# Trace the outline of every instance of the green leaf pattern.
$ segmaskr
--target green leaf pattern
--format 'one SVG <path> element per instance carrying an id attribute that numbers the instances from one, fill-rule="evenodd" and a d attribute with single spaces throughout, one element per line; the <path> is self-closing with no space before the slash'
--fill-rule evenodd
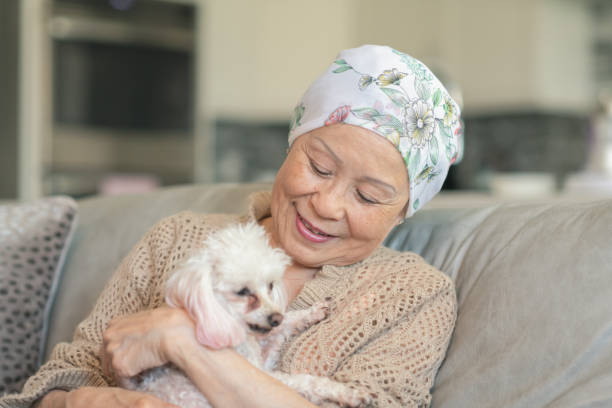
<path id="1" fill-rule="evenodd" d="M 352 69 L 352 67 L 347 65 L 343 65 L 333 71 L 335 73 L 341 73 L 346 71 Z"/>
<path id="2" fill-rule="evenodd" d="M 409 174 L 415 175 L 420 173 L 419 171 L 421 156 L 421 150 L 417 149 L 415 150 L 411 150 L 410 153 L 409 161 L 408 166 L 408 170 Z"/>
<path id="3" fill-rule="evenodd" d="M 303 116 L 303 114 L 305 110 L 303 103 L 299 103 L 294 109 L 290 123 L 290 130 L 292 130 L 296 127 L 301 125 L 301 120 Z"/>
<path id="4" fill-rule="evenodd" d="M 382 114 L 375 109 L 369 107 L 365 107 L 363 108 L 352 109 L 352 113 L 357 117 L 361 119 L 369 120 L 373 120 L 374 117 L 379 116 Z"/>
<path id="5" fill-rule="evenodd" d="M 434 107 L 437 107 L 439 104 L 441 100 L 441 91 L 438 87 L 434 93 L 433 98 L 433 103 Z"/>
<path id="6" fill-rule="evenodd" d="M 393 50 L 394 53 L 400 56 L 400 58 L 408 67 L 415 75 L 420 81 L 433 81 L 433 76 L 425 65 L 416 59 L 409 55 L 396 50 Z"/>
<path id="7" fill-rule="evenodd" d="M 373 121 L 379 126 L 390 126 L 396 129 L 401 132 L 402 130 L 402 124 L 395 116 L 388 114 L 382 114 L 384 115 L 379 115 L 372 118 Z"/>
<path id="8" fill-rule="evenodd" d="M 404 93 L 398 90 L 392 88 L 386 87 L 381 87 L 380 90 L 386 94 L 393 102 L 395 104 L 400 107 L 404 107 L 405 105 L 409 103 L 409 102 L 408 98 L 404 95 Z"/>
<path id="9" fill-rule="evenodd" d="M 423 81 L 418 81 L 415 77 L 415 82 L 414 86 L 417 93 L 422 100 L 428 100 L 430 96 L 430 88 L 427 83 Z"/>
<path id="10" fill-rule="evenodd" d="M 437 165 L 438 161 L 438 158 L 439 150 L 437 138 L 433 137 L 430 141 L 430 147 L 429 152 L 430 150 L 430 159 L 433 164 L 433 165 Z"/>

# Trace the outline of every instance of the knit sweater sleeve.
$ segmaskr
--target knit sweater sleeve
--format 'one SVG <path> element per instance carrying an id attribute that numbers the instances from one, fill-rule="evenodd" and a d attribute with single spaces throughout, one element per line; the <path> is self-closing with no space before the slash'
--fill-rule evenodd
<path id="1" fill-rule="evenodd" d="M 37 400 L 53 389 L 71 390 L 84 386 L 111 386 L 113 381 L 102 372 L 99 353 L 101 348 L 103 332 L 112 318 L 136 312 L 147 308 L 152 300 L 154 290 L 159 284 L 162 270 L 167 258 L 168 249 L 175 241 L 177 224 L 174 216 L 158 222 L 136 245 L 124 259 L 102 292 L 89 316 L 77 326 L 72 343 L 59 343 L 54 349 L 48 362 L 43 365 L 36 374 L 27 381 L 21 394 L 9 395 L 0 399 L 0 407 L 9 407 L 13 408 L 30 407 Z"/>
<path id="2" fill-rule="evenodd" d="M 422 292 L 425 300 L 389 329 L 382 332 L 345 360 L 332 376 L 335 380 L 346 383 L 351 387 L 360 388 L 373 395 L 375 407 L 426 407 L 430 405 L 431 399 L 430 391 L 433 386 L 436 373 L 444 358 L 454 328 L 457 307 L 454 286 L 450 280 L 438 272 L 442 283 L 438 291 L 430 296 Z M 338 406 L 331 403 L 324 407 L 333 407 Z M 395 301 L 385 302 L 390 306 Z"/>
<path id="3" fill-rule="evenodd" d="M 366 388 L 374 397 L 376 407 L 428 407 L 431 401 L 430 390 L 433 386 L 436 373 L 444 357 L 454 325 L 455 305 L 454 291 L 448 290 L 433 298 L 411 319 L 398 324 L 394 329 L 372 342 L 363 350 L 346 361 L 335 374 L 335 380 L 348 382 L 352 386 Z M 428 324 L 432 319 L 441 323 L 438 327 Z"/>

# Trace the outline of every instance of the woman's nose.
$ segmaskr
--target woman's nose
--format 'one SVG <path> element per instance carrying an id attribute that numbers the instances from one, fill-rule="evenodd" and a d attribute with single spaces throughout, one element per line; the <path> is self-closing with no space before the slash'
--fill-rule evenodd
<path id="1" fill-rule="evenodd" d="M 322 218 L 337 220 L 341 219 L 344 215 L 345 206 L 344 199 L 344 194 L 339 185 L 331 185 L 320 189 L 313 195 L 311 200 L 315 213 Z"/>

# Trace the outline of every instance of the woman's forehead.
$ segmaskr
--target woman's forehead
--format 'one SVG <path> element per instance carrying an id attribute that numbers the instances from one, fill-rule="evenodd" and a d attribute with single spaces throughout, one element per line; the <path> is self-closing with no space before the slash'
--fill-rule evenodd
<path id="1" fill-rule="evenodd" d="M 362 174 L 365 181 L 378 180 L 391 185 L 397 190 L 401 190 L 404 184 L 407 189 L 408 177 L 407 171 L 399 151 L 388 140 L 369 130 L 352 125 L 340 124 L 316 129 L 302 136 L 307 146 L 329 154 L 331 158 L 340 164 L 348 166 Z"/>
<path id="2" fill-rule="evenodd" d="M 344 152 L 347 154 L 356 154 L 365 159 L 383 159 L 395 162 L 403 168 L 403 163 L 400 152 L 388 140 L 374 132 L 354 125 L 344 124 L 329 126 L 325 126 L 309 132 L 311 143 L 317 144 L 322 146 L 327 150 L 331 150 L 336 154 Z"/>

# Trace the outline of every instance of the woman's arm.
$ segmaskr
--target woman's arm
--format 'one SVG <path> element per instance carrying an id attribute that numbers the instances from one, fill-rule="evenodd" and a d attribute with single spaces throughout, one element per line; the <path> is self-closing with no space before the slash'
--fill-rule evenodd
<path id="1" fill-rule="evenodd" d="M 117 375 L 128 377 L 135 375 L 144 370 L 169 362 L 173 363 L 186 373 L 214 407 L 228 408 L 249 406 L 254 408 L 295 407 L 315 407 L 296 392 L 254 366 L 232 349 L 212 350 L 202 346 L 197 342 L 193 322 L 184 310 L 167 307 L 160 308 L 113 320 L 104 334 L 105 365 Z"/>
<path id="2" fill-rule="evenodd" d="M 239 407 L 266 408 L 311 408 L 316 407 L 293 390 L 254 366 L 233 349 L 209 350 L 199 346 L 177 347 L 178 352 L 174 362 L 187 374 L 206 397 L 212 406 L 227 408 Z"/>

